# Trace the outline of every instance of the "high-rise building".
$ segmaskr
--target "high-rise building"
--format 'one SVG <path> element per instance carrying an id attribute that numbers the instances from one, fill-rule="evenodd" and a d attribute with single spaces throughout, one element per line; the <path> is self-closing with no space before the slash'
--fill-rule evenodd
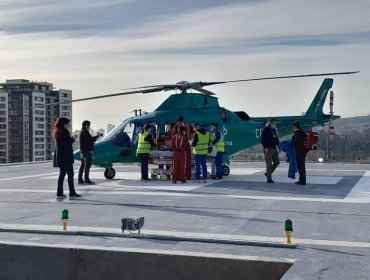
<path id="1" fill-rule="evenodd" d="M 111 124 L 107 124 L 107 131 L 106 129 L 107 133 L 107 134 L 115 128 L 115 125 Z"/>
<path id="2" fill-rule="evenodd" d="M 63 104 L 41 107 L 48 103 L 68 101 L 72 99 L 72 90 L 54 90 L 53 84 L 46 82 L 38 82 L 21 79 L 15 80 L 6 80 L 6 82 L 0 84 L 0 163 L 7 163 L 51 160 L 54 149 L 54 142 L 51 136 L 53 125 L 57 117 L 61 116 L 66 117 L 72 120 L 72 106 L 69 104 Z"/>

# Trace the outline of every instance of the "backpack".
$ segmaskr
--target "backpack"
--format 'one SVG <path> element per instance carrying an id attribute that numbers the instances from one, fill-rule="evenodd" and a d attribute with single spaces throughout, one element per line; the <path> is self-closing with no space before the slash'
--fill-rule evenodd
<path id="1" fill-rule="evenodd" d="M 305 137 L 304 136 L 304 141 L 303 145 L 304 149 L 309 150 L 316 150 L 318 146 L 318 133 L 313 131 L 304 131 Z"/>

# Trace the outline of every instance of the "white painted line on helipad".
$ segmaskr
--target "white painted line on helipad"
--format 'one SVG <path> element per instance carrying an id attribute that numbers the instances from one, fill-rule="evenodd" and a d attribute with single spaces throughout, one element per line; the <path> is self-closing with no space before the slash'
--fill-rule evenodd
<path id="1" fill-rule="evenodd" d="M 231 174 L 228 176 L 225 176 L 224 179 L 229 178 L 230 178 L 229 176 L 238 175 L 252 175 L 263 171 L 266 169 L 260 168 L 234 168 L 236 169 L 232 169 L 232 174 Z"/>
<path id="2" fill-rule="evenodd" d="M 23 179 L 34 178 L 45 178 L 45 177 L 53 175 L 53 178 L 58 178 L 58 176 L 59 172 L 52 172 L 50 173 L 35 174 L 31 175 L 19 176 L 8 178 L 1 178 L 0 181 L 10 181 Z M 95 170 L 100 168 L 93 168 L 90 170 Z M 75 173 L 79 171 L 78 170 L 74 170 Z"/>
<path id="3" fill-rule="evenodd" d="M 144 191 L 146 190 L 138 191 L 132 191 L 128 189 L 120 191 L 116 190 L 109 190 L 105 191 L 95 190 L 93 186 L 91 189 L 81 189 L 79 192 L 84 196 L 80 199 L 82 200 L 89 195 L 95 194 L 100 196 L 103 195 L 122 195 L 126 196 L 130 195 L 145 196 L 163 196 L 184 197 L 205 198 L 224 199 L 222 198 L 239 199 L 261 200 L 284 201 L 291 201 L 312 202 L 335 203 L 359 203 L 361 204 L 370 203 L 370 198 L 355 198 L 339 199 L 331 198 L 309 197 L 279 196 L 263 196 L 241 195 L 214 194 L 198 193 L 194 193 L 184 192 L 178 191 L 174 188 L 172 192 L 168 191 Z M 0 193 L 56 193 L 56 190 L 34 189 L 0 189 Z"/>
<path id="4" fill-rule="evenodd" d="M 32 175 L 20 176 L 8 178 L 4 178 L 0 179 L 0 181 L 9 181 L 23 179 L 34 178 L 53 175 L 59 174 L 59 172 L 52 172 L 54 173 L 50 173 L 36 174 Z"/>
<path id="5" fill-rule="evenodd" d="M 370 203 L 370 199 L 365 199 L 361 198 L 355 199 L 346 199 L 348 200 L 331 198 L 309 197 L 303 197 L 285 196 L 287 197 L 279 196 L 255 196 L 235 195 L 223 195 L 226 197 L 240 199 L 264 200 L 286 201 L 296 201 L 309 202 L 313 202 L 344 203 Z"/>
<path id="6" fill-rule="evenodd" d="M 142 228 L 142 234 L 154 235 L 158 235 L 172 237 L 195 238 L 206 238 L 218 240 L 231 241 L 260 242 L 266 242 L 279 244 L 283 244 L 285 240 L 283 232 L 281 237 L 255 236 L 247 235 L 223 234 L 200 232 L 187 232 L 175 231 L 153 230 Z M 301 245 L 312 245 L 323 246 L 342 247 L 365 248 L 370 248 L 370 242 L 353 241 L 333 240 L 310 239 L 300 238 L 295 238 L 293 234 L 292 240 L 294 244 Z M 62 226 L 51 225 L 19 224 L 0 224 L 0 229 L 9 229 L 49 231 L 54 232 L 59 231 L 63 234 Z M 111 233 L 112 234 L 121 234 L 123 235 L 120 228 L 91 227 L 69 226 L 68 229 L 73 232 L 83 232 L 98 233 L 102 235 Z M 138 234 L 137 233 L 130 234 L 134 237 Z M 127 233 L 125 236 L 130 237 Z"/>
<path id="7" fill-rule="evenodd" d="M 352 189 L 347 195 L 345 199 L 361 198 L 365 198 L 370 199 L 370 171 L 367 171 L 360 179 L 355 185 Z"/>
<path id="8" fill-rule="evenodd" d="M 308 184 L 329 185 L 335 185 L 339 183 L 343 178 L 344 177 L 328 176 L 307 176 L 307 182 Z M 234 181 L 247 182 L 266 182 L 266 177 L 263 175 L 245 175 L 234 177 L 230 175 L 231 176 L 224 177 L 223 181 L 228 182 Z M 277 175 L 273 175 L 273 178 L 275 182 L 280 183 L 293 183 L 298 180 L 297 179 L 295 180 L 291 179 L 286 176 L 279 174 Z"/>
<path id="9" fill-rule="evenodd" d="M 321 171 L 325 172 L 325 171 L 342 172 L 365 172 L 369 170 L 367 169 L 329 169 L 321 168 L 323 169 L 317 168 L 306 168 L 306 171 Z M 285 169 L 280 169 L 283 170 Z"/>

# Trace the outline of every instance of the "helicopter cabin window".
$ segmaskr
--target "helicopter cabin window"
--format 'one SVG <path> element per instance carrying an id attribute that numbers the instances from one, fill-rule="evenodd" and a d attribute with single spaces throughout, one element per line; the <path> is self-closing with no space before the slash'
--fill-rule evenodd
<path id="1" fill-rule="evenodd" d="M 219 111 L 221 119 L 225 124 L 227 121 L 227 117 L 226 110 L 223 108 L 219 108 Z"/>
<path id="2" fill-rule="evenodd" d="M 250 119 L 249 115 L 243 111 L 235 111 L 237 112 L 233 112 L 242 120 L 245 121 L 249 121 Z"/>
<path id="3" fill-rule="evenodd" d="M 153 139 L 157 139 L 159 135 L 159 127 L 158 123 L 152 122 L 150 123 L 151 127 L 151 132 Z"/>
<path id="4" fill-rule="evenodd" d="M 165 133 L 169 133 L 167 134 L 171 133 L 172 136 L 172 131 L 175 125 L 175 123 L 167 123 L 165 126 Z"/>

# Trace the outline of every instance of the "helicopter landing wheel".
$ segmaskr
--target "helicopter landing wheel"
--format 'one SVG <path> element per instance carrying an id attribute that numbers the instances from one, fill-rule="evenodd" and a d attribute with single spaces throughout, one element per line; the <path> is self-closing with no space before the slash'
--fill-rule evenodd
<path id="1" fill-rule="evenodd" d="M 116 174 L 115 170 L 112 168 L 106 168 L 104 172 L 104 174 L 105 178 L 110 179 L 110 180 L 114 178 Z"/>
<path id="2" fill-rule="evenodd" d="M 230 174 L 230 170 L 229 166 L 225 165 L 223 165 L 222 168 L 222 172 L 223 176 L 228 176 Z"/>

